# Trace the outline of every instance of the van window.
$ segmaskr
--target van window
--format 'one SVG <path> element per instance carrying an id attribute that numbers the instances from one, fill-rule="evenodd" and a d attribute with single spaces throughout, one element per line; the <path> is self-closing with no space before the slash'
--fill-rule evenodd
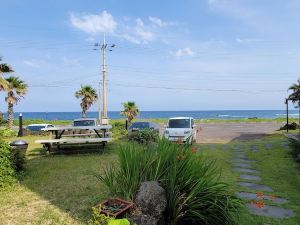
<path id="1" fill-rule="evenodd" d="M 95 124 L 94 120 L 77 120 L 79 121 L 74 121 L 73 125 L 76 126 L 95 126 Z"/>
<path id="2" fill-rule="evenodd" d="M 169 121 L 169 128 L 190 128 L 190 119 L 172 119 L 170 120 Z"/>

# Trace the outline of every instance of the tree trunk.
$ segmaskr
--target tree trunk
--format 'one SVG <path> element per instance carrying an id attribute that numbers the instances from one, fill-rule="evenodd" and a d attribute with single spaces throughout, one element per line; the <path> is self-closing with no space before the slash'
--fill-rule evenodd
<path id="1" fill-rule="evenodd" d="M 13 124 L 14 116 L 13 104 L 9 103 L 8 104 L 8 127 L 11 128 L 12 128 Z"/>

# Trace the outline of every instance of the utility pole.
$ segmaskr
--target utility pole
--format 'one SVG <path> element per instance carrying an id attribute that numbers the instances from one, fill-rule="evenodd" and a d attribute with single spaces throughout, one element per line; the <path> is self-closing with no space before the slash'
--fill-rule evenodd
<path id="1" fill-rule="evenodd" d="M 101 82 L 99 82 L 98 91 L 98 119 L 101 124 L 101 99 L 100 101 L 101 97 Z"/>
<path id="2" fill-rule="evenodd" d="M 104 124 L 108 124 L 107 108 L 106 87 L 106 50 L 107 46 L 105 38 L 105 32 L 103 35 L 103 43 L 101 48 L 102 52 L 102 106 L 101 123 Z"/>
<path id="3" fill-rule="evenodd" d="M 107 46 L 105 36 L 105 32 L 103 35 L 103 44 L 95 43 L 95 48 L 92 50 L 98 50 L 98 46 L 99 48 L 101 45 L 102 59 L 102 110 L 101 112 L 100 96 L 101 96 L 100 92 L 101 88 L 99 88 L 99 119 L 102 125 L 103 124 L 108 124 L 109 121 L 107 111 L 107 99 L 106 80 L 106 74 L 107 70 L 106 59 L 106 49 L 108 48 L 109 51 L 112 51 L 112 47 L 113 48 L 117 45 L 113 44 L 111 46 Z M 99 85 L 101 83 L 100 81 Z M 100 80 L 101 82 L 101 77 Z"/>

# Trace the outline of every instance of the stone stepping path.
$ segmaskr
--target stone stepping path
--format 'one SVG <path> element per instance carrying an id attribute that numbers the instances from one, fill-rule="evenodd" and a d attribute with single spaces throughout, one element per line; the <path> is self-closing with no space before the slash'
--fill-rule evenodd
<path id="1" fill-rule="evenodd" d="M 292 210 L 276 206 L 266 205 L 264 204 L 263 200 L 268 200 L 278 204 L 286 203 L 288 201 L 285 199 L 263 194 L 262 196 L 258 196 L 254 193 L 244 192 L 236 192 L 236 196 L 242 199 L 255 201 L 257 202 L 251 203 L 247 203 L 246 205 L 250 212 L 255 215 L 264 216 L 274 218 L 285 218 L 290 217 L 295 215 L 294 211 Z M 245 187 L 255 192 L 261 191 L 262 192 L 273 192 L 272 188 L 267 185 L 252 183 L 256 181 L 261 181 L 261 177 L 257 175 L 259 171 L 252 169 L 251 164 L 257 162 L 254 160 L 250 160 L 247 156 L 243 150 L 243 146 L 238 145 L 233 151 L 234 155 L 232 162 L 234 171 L 240 173 L 240 179 L 247 180 L 245 181 L 238 182 L 238 185 Z M 249 150 L 255 152 L 260 150 L 259 145 L 250 145 Z M 272 147 L 271 143 L 267 143 L 263 145 L 266 149 L 271 149 Z M 282 146 L 286 146 L 288 147 L 287 143 L 283 143 Z"/>
<path id="2" fill-rule="evenodd" d="M 236 172 L 243 173 L 254 173 L 255 174 L 260 173 L 256 170 L 251 169 L 249 168 L 245 168 L 235 167 L 232 169 Z"/>
<path id="3" fill-rule="evenodd" d="M 245 180 L 256 181 L 260 181 L 261 179 L 261 177 L 260 176 L 252 175 L 251 175 L 244 174 L 240 175 L 240 178 Z"/>
<path id="4" fill-rule="evenodd" d="M 263 200 L 263 199 L 272 201 L 273 202 L 278 204 L 282 204 L 287 202 L 287 200 L 283 198 L 273 197 L 266 195 L 265 195 L 262 197 L 256 197 L 258 196 L 254 193 L 242 192 L 238 192 L 236 193 L 237 197 L 244 199 L 253 200 Z"/>
<path id="5" fill-rule="evenodd" d="M 266 185 L 258 184 L 247 182 L 238 182 L 239 185 L 245 187 L 246 187 L 254 191 L 262 191 L 273 192 L 273 189 Z"/>
<path id="6" fill-rule="evenodd" d="M 296 214 L 291 210 L 275 206 L 273 206 L 265 205 L 264 207 L 260 208 L 256 207 L 255 204 L 247 204 L 247 206 L 251 213 L 257 215 L 269 217 L 274 218 L 286 218 L 294 216 Z"/>

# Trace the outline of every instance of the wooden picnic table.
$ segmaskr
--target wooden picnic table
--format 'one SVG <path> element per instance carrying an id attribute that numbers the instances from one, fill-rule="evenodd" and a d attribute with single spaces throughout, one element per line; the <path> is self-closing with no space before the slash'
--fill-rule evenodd
<path id="1" fill-rule="evenodd" d="M 61 145 L 66 145 L 89 144 L 98 144 L 102 142 L 103 146 L 112 139 L 109 135 L 110 134 L 109 130 L 113 127 L 110 125 L 100 125 L 96 126 L 61 126 L 55 127 L 43 128 L 42 131 L 48 131 L 52 133 L 50 139 L 44 140 L 38 140 L 34 142 L 42 144 L 49 152 L 52 146 L 52 145 L 56 145 L 59 150 Z M 84 134 L 78 133 L 80 134 L 74 132 L 78 132 L 85 131 L 92 131 L 94 132 Z M 72 132 L 71 134 L 63 135 L 66 131 Z M 68 136 L 70 138 L 64 138 Z"/>

